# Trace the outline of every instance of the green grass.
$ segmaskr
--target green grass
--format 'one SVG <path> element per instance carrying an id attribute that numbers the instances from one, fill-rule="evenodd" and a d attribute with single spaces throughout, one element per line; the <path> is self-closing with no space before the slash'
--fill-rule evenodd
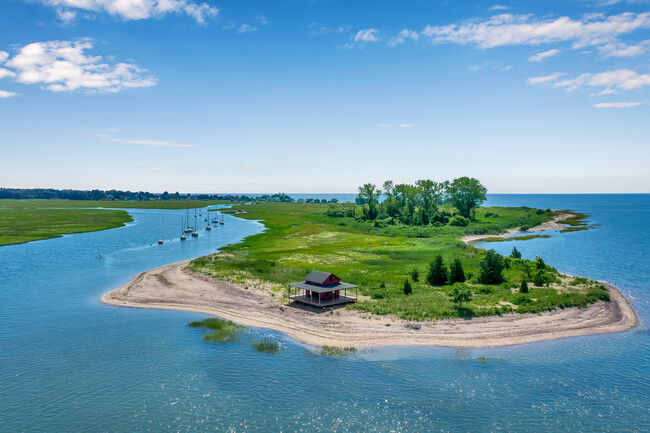
<path id="1" fill-rule="evenodd" d="M 253 343 L 253 348 L 259 352 L 275 355 L 282 349 L 277 341 L 264 338 L 264 339 L 257 341 Z"/>
<path id="2" fill-rule="evenodd" d="M 357 349 L 354 347 L 340 347 L 328 346 L 326 345 L 321 347 L 319 353 L 321 356 L 338 357 L 342 357 L 350 355 L 356 353 Z"/>
<path id="3" fill-rule="evenodd" d="M 206 341 L 223 343 L 224 342 L 232 342 L 237 340 L 239 335 L 239 334 L 249 331 L 246 327 L 227 320 L 216 318 L 208 318 L 203 320 L 190 322 L 187 326 L 195 328 L 199 328 L 208 332 L 203 337 Z"/>
<path id="4" fill-rule="evenodd" d="M 345 281 L 359 285 L 361 297 L 359 304 L 348 307 L 376 314 L 393 314 L 406 320 L 427 320 L 450 317 L 468 317 L 501 314 L 513 311 L 526 312 L 585 305 L 605 296 L 607 291 L 590 283 L 572 285 L 553 268 L 546 267 L 553 280 L 548 287 L 531 287 L 530 303 L 517 304 L 518 288 L 522 278 L 530 282 L 536 270 L 532 261 L 508 259 L 508 268 L 504 273 L 506 280 L 502 285 L 488 286 L 478 284 L 479 266 L 483 251 L 459 241 L 464 235 L 480 233 L 500 233 L 523 224 L 532 227 L 553 218 L 555 214 L 528 208 L 482 208 L 477 211 L 477 220 L 466 227 L 416 227 L 398 226 L 374 227 L 372 223 L 346 218 L 335 218 L 325 215 L 328 205 L 316 204 L 265 203 L 260 204 L 235 206 L 234 210 L 243 210 L 239 217 L 263 221 L 267 228 L 265 232 L 246 238 L 243 242 L 223 248 L 221 254 L 202 257 L 191 262 L 192 269 L 220 279 L 237 283 L 268 283 L 278 297 L 286 296 L 286 283 L 302 280 L 305 275 L 314 268 L 335 273 Z M 449 286 L 432 287 L 424 283 L 428 265 L 436 254 L 441 254 L 447 265 L 455 258 L 461 259 L 474 299 L 459 311 L 448 298 Z M 420 280 L 412 283 L 414 293 L 407 296 L 402 293 L 403 282 L 415 268 L 419 271 Z"/>
<path id="5" fill-rule="evenodd" d="M 59 237 L 65 234 L 103 230 L 122 226 L 127 222 L 133 221 L 126 211 L 120 210 L 80 209 L 0 208 L 0 245 L 18 244 L 38 240 Z"/>

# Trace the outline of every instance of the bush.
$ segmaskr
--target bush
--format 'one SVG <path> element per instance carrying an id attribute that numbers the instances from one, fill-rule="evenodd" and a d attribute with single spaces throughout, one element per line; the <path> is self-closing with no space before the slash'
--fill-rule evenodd
<path id="1" fill-rule="evenodd" d="M 427 276 L 427 282 L 431 285 L 442 285 L 447 283 L 448 277 L 448 272 L 441 255 L 437 255 L 434 260 L 430 263 L 429 270 Z"/>
<path id="2" fill-rule="evenodd" d="M 466 281 L 466 279 L 462 265 L 462 264 L 459 258 L 456 258 L 450 266 L 449 273 L 449 281 L 451 284 L 456 283 L 462 283 Z"/>
<path id="3" fill-rule="evenodd" d="M 405 295 L 410 295 L 412 292 L 412 287 L 410 282 L 408 278 L 404 280 L 403 291 Z"/>
<path id="4" fill-rule="evenodd" d="M 519 293 L 528 293 L 529 291 L 528 285 L 525 279 L 521 282 Z"/>
<path id="5" fill-rule="evenodd" d="M 537 256 L 535 260 L 536 264 L 536 269 L 541 270 L 542 270 L 546 269 L 546 265 L 544 261 L 541 257 Z"/>
<path id="6" fill-rule="evenodd" d="M 481 270 L 480 268 L 479 282 L 485 284 L 498 284 L 504 281 L 503 273 L 504 264 L 501 256 L 492 249 L 487 251 L 483 259 L 480 264 Z"/>
<path id="7" fill-rule="evenodd" d="M 461 309 L 464 302 L 470 302 L 472 298 L 472 294 L 469 288 L 466 284 L 456 283 L 452 288 L 452 289 L 449 293 L 450 300 L 457 305 L 458 309 Z"/>
<path id="8" fill-rule="evenodd" d="M 533 280 L 534 285 L 540 287 L 553 282 L 554 281 L 554 277 L 549 273 L 542 269 L 540 269 L 536 271 L 534 275 Z"/>
<path id="9" fill-rule="evenodd" d="M 449 221 L 449 225 L 452 226 L 456 226 L 465 227 L 469 224 L 470 220 L 469 219 L 459 215 L 457 215 L 452 217 Z"/>
<path id="10" fill-rule="evenodd" d="M 419 280 L 419 272 L 417 268 L 415 269 L 413 269 L 410 274 L 412 279 L 414 282 L 418 282 Z"/>

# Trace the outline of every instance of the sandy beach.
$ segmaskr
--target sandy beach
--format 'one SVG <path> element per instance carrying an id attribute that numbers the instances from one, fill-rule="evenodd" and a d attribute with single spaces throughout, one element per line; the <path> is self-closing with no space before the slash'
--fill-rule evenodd
<path id="1" fill-rule="evenodd" d="M 192 272 L 187 268 L 188 260 L 147 271 L 137 275 L 128 283 L 103 295 L 100 300 L 114 306 L 182 310 L 200 312 L 221 317 L 243 325 L 271 329 L 285 333 L 303 342 L 319 346 L 357 347 L 395 345 L 421 345 L 467 347 L 483 347 L 521 344 L 552 339 L 623 331 L 635 327 L 637 320 L 636 314 L 622 295 L 614 287 L 608 286 L 611 302 L 598 302 L 583 309 L 572 308 L 541 314 L 510 314 L 499 316 L 468 319 L 456 319 L 411 323 L 389 316 L 378 316 L 341 308 L 323 311 L 298 304 L 284 305 L 266 289 L 250 285 L 244 287 Z"/>
<path id="2" fill-rule="evenodd" d="M 520 232 L 524 235 L 527 235 L 533 232 L 556 230 L 561 230 L 567 228 L 567 225 L 560 223 L 564 220 L 574 217 L 576 215 L 569 213 L 562 214 L 555 217 L 550 221 L 545 222 L 524 232 L 517 228 L 507 230 L 506 233 L 500 234 L 487 234 L 466 236 L 461 239 L 464 243 L 471 244 L 489 238 L 504 238 L 514 234 Z"/>

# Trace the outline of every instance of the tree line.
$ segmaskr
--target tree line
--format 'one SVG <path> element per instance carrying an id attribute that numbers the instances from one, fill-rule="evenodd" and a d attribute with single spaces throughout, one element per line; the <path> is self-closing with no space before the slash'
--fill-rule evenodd
<path id="1" fill-rule="evenodd" d="M 358 203 L 362 205 L 362 219 L 371 221 L 384 220 L 388 222 L 396 222 L 408 225 L 427 225 L 431 224 L 442 225 L 446 224 L 464 226 L 468 224 L 474 217 L 474 209 L 479 206 L 486 198 L 487 189 L 475 178 L 461 177 L 452 181 L 436 182 L 429 180 L 419 180 L 412 184 L 395 184 L 390 180 L 383 183 L 382 188 L 370 183 L 360 186 L 358 190 Z M 458 210 L 458 215 L 452 215 L 438 207 L 445 203 L 449 203 Z"/>

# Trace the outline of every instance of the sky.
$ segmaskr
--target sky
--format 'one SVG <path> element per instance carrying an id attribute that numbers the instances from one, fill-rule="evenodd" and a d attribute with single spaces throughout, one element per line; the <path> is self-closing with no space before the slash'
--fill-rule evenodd
<path id="1" fill-rule="evenodd" d="M 353 193 L 362 183 L 411 183 L 419 179 L 445 180 L 463 176 L 477 177 L 492 193 L 650 193 L 650 2 L 646 0 L 483 1 L 378 0 L 2 0 L 0 10 L 0 187 L 22 188 L 120 189 L 204 193 Z"/>

